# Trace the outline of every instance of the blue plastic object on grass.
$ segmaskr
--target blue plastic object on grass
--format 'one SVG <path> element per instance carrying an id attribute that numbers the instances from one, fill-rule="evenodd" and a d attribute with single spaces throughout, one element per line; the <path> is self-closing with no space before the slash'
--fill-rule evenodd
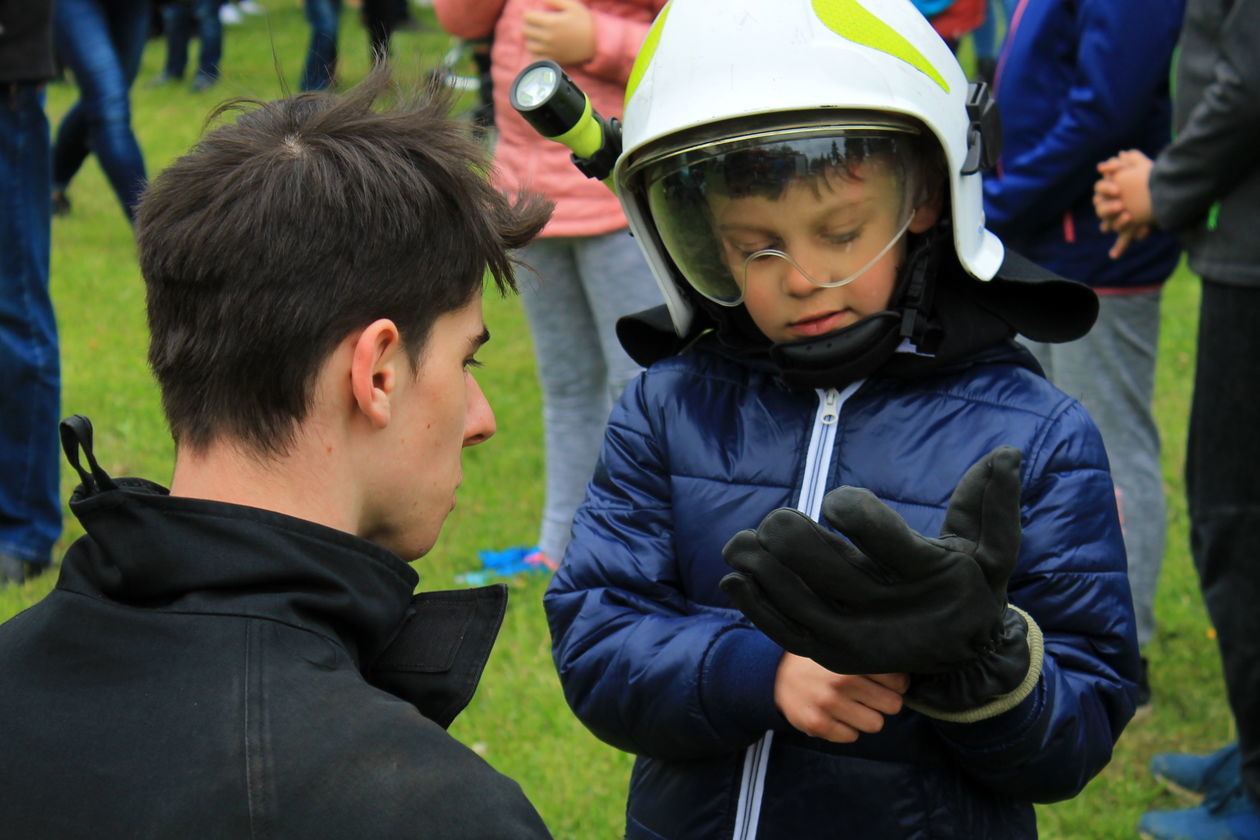
<path id="1" fill-rule="evenodd" d="M 554 570 L 537 546 L 517 546 L 501 550 L 478 550 L 478 556 L 483 569 L 455 575 L 456 583 L 474 586 L 485 585 L 497 578 L 508 577 L 523 573 L 547 573 Z"/>

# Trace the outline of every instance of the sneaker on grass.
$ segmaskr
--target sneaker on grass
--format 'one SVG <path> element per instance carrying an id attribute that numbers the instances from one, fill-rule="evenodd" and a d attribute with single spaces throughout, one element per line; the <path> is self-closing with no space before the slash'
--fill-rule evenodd
<path id="1" fill-rule="evenodd" d="M 1228 789 L 1215 789 L 1206 796 L 1202 805 L 1189 809 L 1177 811 L 1149 812 L 1142 816 L 1137 829 L 1142 840 L 1260 840 L 1260 805 L 1245 791 L 1239 778 L 1238 784 Z"/>
<path id="2" fill-rule="evenodd" d="M 1208 755 L 1198 755 L 1182 753 L 1164 753 L 1155 755 L 1150 762 L 1150 773 L 1173 792 L 1196 802 L 1216 790 L 1226 790 L 1241 786 L 1241 763 L 1239 747 L 1235 741 Z"/>

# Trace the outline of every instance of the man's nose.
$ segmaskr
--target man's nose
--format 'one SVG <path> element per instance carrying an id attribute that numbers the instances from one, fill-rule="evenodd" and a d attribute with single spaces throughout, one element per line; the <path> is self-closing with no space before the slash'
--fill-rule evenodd
<path id="1" fill-rule="evenodd" d="M 467 373 L 468 381 L 467 403 L 463 446 L 467 447 L 482 443 L 490 438 L 496 431 L 496 424 L 493 411 L 479 384 L 471 373 Z"/>

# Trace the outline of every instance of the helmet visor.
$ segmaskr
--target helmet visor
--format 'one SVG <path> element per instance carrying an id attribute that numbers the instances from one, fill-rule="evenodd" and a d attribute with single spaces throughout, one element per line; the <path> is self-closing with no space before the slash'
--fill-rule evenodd
<path id="1" fill-rule="evenodd" d="M 849 284 L 886 255 L 904 234 L 914 213 L 916 146 L 910 131 L 889 127 L 820 126 L 812 128 L 763 133 L 699 146 L 644 161 L 628 173 L 646 199 L 647 208 L 666 251 L 688 283 L 706 298 L 730 307 L 741 303 L 750 283 L 782 282 L 785 273 L 796 271 L 816 286 L 831 287 Z"/>

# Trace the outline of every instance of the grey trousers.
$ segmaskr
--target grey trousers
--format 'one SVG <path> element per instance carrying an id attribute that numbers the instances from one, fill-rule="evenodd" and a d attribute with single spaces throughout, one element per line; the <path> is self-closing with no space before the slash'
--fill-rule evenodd
<path id="1" fill-rule="evenodd" d="M 561 559 L 568 544 L 573 516 L 584 497 L 586 486 L 594 471 L 608 414 L 627 383 L 642 369 L 624 353 L 614 333 L 617 318 L 661 304 L 664 300 L 634 239 L 624 229 L 607 234 L 589 237 L 537 239 L 517 255 L 537 273 L 524 269 L 517 271 L 522 300 L 532 336 L 542 397 L 546 462 L 545 501 L 538 545 L 550 558 Z"/>
<path id="2" fill-rule="evenodd" d="M 1151 409 L 1159 331 L 1160 290 L 1100 296 L 1100 314 L 1094 327 L 1084 338 L 1063 344 L 1028 343 L 1052 383 L 1081 402 L 1099 427 L 1110 462 L 1128 558 L 1128 574 L 1134 602 L 1139 646 L 1145 646 L 1155 634 L 1154 599 L 1165 546 L 1166 508 L 1159 457 L 1160 439 Z"/>

